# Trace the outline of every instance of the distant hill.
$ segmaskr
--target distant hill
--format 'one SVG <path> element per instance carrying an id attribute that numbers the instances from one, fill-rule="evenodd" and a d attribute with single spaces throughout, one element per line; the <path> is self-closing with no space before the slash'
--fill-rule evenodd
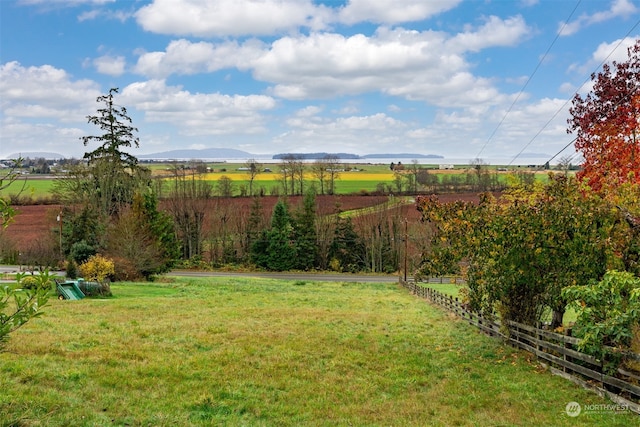
<path id="1" fill-rule="evenodd" d="M 21 153 L 14 153 L 6 156 L 7 161 L 8 159 L 27 158 L 34 159 L 43 158 L 47 160 L 52 160 L 63 159 L 66 157 L 58 153 L 44 152 L 25 152 Z"/>
<path id="2" fill-rule="evenodd" d="M 273 155 L 271 159 L 283 159 L 288 156 L 295 156 L 296 159 L 323 159 L 329 156 L 334 156 L 339 159 L 357 159 L 362 158 L 356 154 L 344 153 L 334 153 L 318 152 L 316 153 L 282 153 Z"/>
<path id="3" fill-rule="evenodd" d="M 431 154 L 423 155 L 425 154 L 405 153 L 388 153 L 386 154 L 369 154 L 361 156 L 361 158 L 372 159 L 380 159 L 403 158 L 410 159 L 431 158 L 444 158 L 444 156 Z"/>
<path id="4" fill-rule="evenodd" d="M 286 153 L 276 154 L 271 158 L 276 159 L 283 159 L 284 157 L 292 155 L 299 159 L 322 159 L 329 155 L 334 156 L 340 159 L 410 159 L 433 158 L 444 158 L 443 156 L 431 154 L 423 155 L 425 154 L 403 153 L 392 153 L 359 155 L 347 153 L 332 153 L 320 152 L 318 153 Z"/>
<path id="5" fill-rule="evenodd" d="M 182 160 L 197 159 L 244 159 L 251 158 L 256 156 L 250 153 L 241 150 L 222 148 L 209 148 L 205 149 L 187 149 L 173 150 L 136 156 L 140 159 L 178 159 Z"/>

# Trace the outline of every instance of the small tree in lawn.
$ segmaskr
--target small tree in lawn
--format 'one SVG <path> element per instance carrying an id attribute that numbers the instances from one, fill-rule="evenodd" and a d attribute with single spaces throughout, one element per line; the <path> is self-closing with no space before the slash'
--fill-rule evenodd
<path id="1" fill-rule="evenodd" d="M 46 270 L 37 275 L 32 276 L 22 273 L 17 276 L 17 284 L 5 285 L 0 286 L 0 351 L 3 351 L 8 340 L 9 334 L 16 330 L 25 324 L 30 320 L 43 314 L 41 310 L 43 306 L 47 303 L 53 280 L 53 276 Z M 27 286 L 22 286 L 20 282 L 27 279 L 34 284 Z"/>

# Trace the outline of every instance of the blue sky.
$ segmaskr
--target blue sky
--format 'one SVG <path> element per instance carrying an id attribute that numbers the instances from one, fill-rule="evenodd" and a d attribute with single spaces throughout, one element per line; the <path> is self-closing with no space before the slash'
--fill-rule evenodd
<path id="1" fill-rule="evenodd" d="M 286 152 L 419 153 L 471 160 L 478 157 L 491 164 L 503 158 L 525 163 L 528 154 L 555 155 L 573 139 L 566 132 L 571 97 L 590 90 L 589 76 L 605 61 L 626 60 L 628 48 L 640 35 L 640 5 L 632 0 L 501 0 L 497 1 L 375 0 L 321 1 L 303 0 L 0 0 L 0 159 L 15 153 L 40 151 L 78 158 L 93 147 L 84 147 L 79 137 L 100 133 L 85 118 L 98 110 L 97 97 L 118 86 L 117 104 L 125 106 L 139 131 L 140 148 L 130 150 L 134 156 L 185 148 L 234 148 L 260 155 Z M 573 155 L 570 147 L 558 157 Z"/>

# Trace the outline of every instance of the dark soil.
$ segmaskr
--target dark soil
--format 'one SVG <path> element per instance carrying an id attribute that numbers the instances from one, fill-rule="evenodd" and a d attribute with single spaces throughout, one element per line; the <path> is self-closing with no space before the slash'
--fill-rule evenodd
<path id="1" fill-rule="evenodd" d="M 16 249 L 21 250 L 30 246 L 31 242 L 46 237 L 48 232 L 58 236 L 60 222 L 56 220 L 62 206 L 56 205 L 26 205 L 15 207 L 17 214 L 12 222 L 2 233 L 12 242 Z M 317 196 L 317 212 L 322 215 L 334 213 L 339 210 L 344 211 L 378 205 L 387 200 L 387 196 L 337 195 L 339 196 Z M 236 217 L 248 217 L 251 209 L 252 199 L 248 198 L 213 198 L 208 203 L 205 216 L 205 225 L 207 221 L 207 215 L 212 215 L 225 211 Z M 474 193 L 464 193 L 462 194 L 450 194 L 440 195 L 439 198 L 444 201 L 453 201 L 457 200 L 478 201 L 478 195 Z M 268 221 L 273 207 L 278 200 L 274 195 L 261 198 L 262 209 Z M 402 215 L 412 222 L 419 221 L 420 215 L 413 205 L 408 205 L 401 208 Z M 301 203 L 302 197 L 297 196 L 288 198 L 290 210 L 294 211 Z M 0 244 L 7 244 L 6 240 L 0 239 Z M 162 203 L 160 208 L 166 208 L 166 203 Z"/>

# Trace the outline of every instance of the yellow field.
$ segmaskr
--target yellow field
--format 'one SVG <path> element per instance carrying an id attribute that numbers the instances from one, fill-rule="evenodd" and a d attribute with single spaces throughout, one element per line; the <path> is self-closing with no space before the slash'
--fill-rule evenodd
<path id="1" fill-rule="evenodd" d="M 336 181 L 345 180 L 378 181 L 391 181 L 395 178 L 392 172 L 374 172 L 351 171 L 347 172 L 340 172 L 337 177 Z M 209 173 L 201 175 L 203 180 L 212 181 L 217 181 L 221 176 L 226 176 L 232 180 L 237 181 L 249 181 L 249 174 L 244 172 L 232 171 L 224 172 Z M 281 178 L 281 174 L 277 172 L 273 172 L 269 173 L 261 173 L 256 176 L 254 181 L 274 181 Z M 305 180 L 313 180 L 317 178 L 311 173 L 307 172 L 303 175 Z"/>

